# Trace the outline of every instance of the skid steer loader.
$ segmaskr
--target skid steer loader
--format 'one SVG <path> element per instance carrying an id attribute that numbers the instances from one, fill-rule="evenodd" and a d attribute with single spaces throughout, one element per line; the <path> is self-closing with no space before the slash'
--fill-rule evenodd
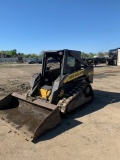
<path id="1" fill-rule="evenodd" d="M 45 51 L 43 55 L 42 66 L 41 73 L 38 73 L 33 76 L 30 84 L 32 88 L 27 92 L 26 96 L 18 93 L 13 92 L 9 95 L 1 100 L 0 101 L 0 118 L 10 123 L 14 126 L 16 130 L 18 130 L 24 134 L 22 135 L 27 135 L 27 139 L 33 141 L 39 136 L 56 126 L 61 122 L 61 116 L 63 115 L 67 117 L 71 116 L 75 111 L 75 110 L 79 108 L 85 104 L 91 101 L 93 97 L 93 93 L 91 85 L 89 84 L 93 82 L 93 66 L 90 66 L 81 60 L 81 51 L 76 51 L 64 49 L 65 50 L 49 51 Z"/>

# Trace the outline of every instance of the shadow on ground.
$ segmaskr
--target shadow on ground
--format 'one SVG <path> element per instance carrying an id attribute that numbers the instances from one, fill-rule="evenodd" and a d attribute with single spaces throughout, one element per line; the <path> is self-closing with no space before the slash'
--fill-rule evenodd
<path id="1" fill-rule="evenodd" d="M 53 138 L 77 126 L 82 124 L 84 122 L 77 121 L 76 118 L 81 117 L 82 117 L 89 114 L 99 110 L 105 107 L 109 104 L 120 102 L 120 93 L 110 92 L 102 91 L 98 90 L 94 90 L 94 98 L 93 102 L 86 106 L 81 110 L 69 118 L 66 119 L 62 118 L 62 121 L 60 125 L 59 125 L 55 128 L 51 130 L 44 135 L 38 138 L 34 143 L 39 143 L 37 142 L 48 140 Z"/>

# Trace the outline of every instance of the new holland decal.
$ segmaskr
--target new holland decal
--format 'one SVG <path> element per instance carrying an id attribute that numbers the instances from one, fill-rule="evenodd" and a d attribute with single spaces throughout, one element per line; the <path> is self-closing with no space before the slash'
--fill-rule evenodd
<path id="1" fill-rule="evenodd" d="M 75 79 L 83 75 L 84 75 L 84 70 L 80 70 L 76 72 L 69 75 L 67 75 L 69 76 L 64 79 L 64 83 L 66 83 L 73 80 L 74 79 Z"/>

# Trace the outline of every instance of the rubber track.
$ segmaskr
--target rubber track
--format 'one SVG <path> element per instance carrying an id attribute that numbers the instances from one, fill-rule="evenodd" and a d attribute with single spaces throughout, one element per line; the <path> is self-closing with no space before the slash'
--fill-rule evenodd
<path id="1" fill-rule="evenodd" d="M 69 117 L 76 113 L 78 110 L 81 110 L 81 107 L 76 108 L 70 112 L 68 114 L 66 111 L 67 106 L 80 92 L 84 90 L 84 88 L 89 84 L 85 83 L 80 84 L 76 85 L 73 89 L 66 94 L 64 96 L 58 103 L 57 105 L 60 109 L 62 114 L 66 117 Z"/>

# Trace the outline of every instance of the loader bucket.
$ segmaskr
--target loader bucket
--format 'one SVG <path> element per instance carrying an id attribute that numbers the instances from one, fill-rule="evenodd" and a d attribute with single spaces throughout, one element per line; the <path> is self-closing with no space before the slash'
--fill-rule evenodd
<path id="1" fill-rule="evenodd" d="M 3 120 L 7 121 L 8 123 L 12 123 L 12 127 L 13 125 L 17 131 L 22 133 L 26 138 L 27 135 L 27 138 L 25 139 L 33 141 L 39 136 L 51 129 L 61 122 L 61 119 L 58 107 L 55 105 L 43 101 L 39 99 L 31 100 L 26 99 L 26 97 L 20 94 L 17 93 L 13 93 L 4 98 L 0 101 L 0 118 Z"/>

